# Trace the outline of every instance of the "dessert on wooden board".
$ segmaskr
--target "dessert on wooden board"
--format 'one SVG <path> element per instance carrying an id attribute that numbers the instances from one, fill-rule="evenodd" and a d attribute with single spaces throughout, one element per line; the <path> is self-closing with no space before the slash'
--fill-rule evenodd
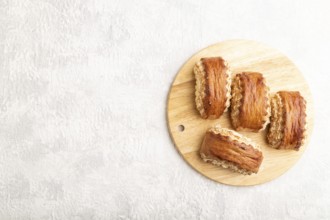
<path id="1" fill-rule="evenodd" d="M 240 131 L 250 131 L 257 132 L 265 129 L 270 121 L 270 126 L 267 136 L 268 143 L 274 148 L 279 149 L 290 149 L 299 150 L 304 140 L 306 128 L 306 102 L 299 92 L 281 91 L 277 93 L 271 100 L 269 94 L 269 89 L 262 74 L 258 72 L 244 72 L 236 74 L 231 81 L 231 71 L 226 61 L 221 57 L 210 57 L 206 58 L 201 58 L 195 65 L 193 70 L 195 75 L 196 82 L 195 91 L 195 100 L 197 109 L 203 119 L 218 119 L 230 107 L 230 114 L 231 122 L 235 130 Z M 248 174 L 257 173 L 261 164 L 263 157 L 262 153 L 259 147 L 249 139 L 234 131 L 217 126 L 208 130 L 205 135 L 200 151 L 201 158 L 206 162 L 210 162 L 215 165 L 231 169 L 243 174 Z"/>
<path id="2" fill-rule="evenodd" d="M 276 178 L 284 173 L 289 169 L 299 160 L 306 150 L 306 146 L 309 141 L 313 128 L 314 115 L 312 95 L 308 85 L 302 73 L 291 60 L 278 50 L 258 42 L 246 40 L 228 40 L 207 47 L 197 52 L 188 59 L 179 70 L 173 82 L 169 93 L 167 107 L 167 119 L 169 131 L 176 148 L 184 160 L 197 171 L 207 177 L 217 182 L 230 185 L 241 186 L 255 185 L 267 182 Z M 248 129 L 236 130 L 232 123 L 231 116 L 231 104 L 233 93 L 231 85 L 230 103 L 228 111 L 223 113 L 219 118 L 211 119 L 202 117 L 196 105 L 196 81 L 194 71 L 197 62 L 201 62 L 201 58 L 214 58 L 220 57 L 227 62 L 232 72 L 231 79 L 233 82 L 236 75 L 245 72 L 256 72 L 261 73 L 269 90 L 269 102 L 276 92 L 285 90 L 290 91 L 299 91 L 306 101 L 306 117 L 307 129 L 299 151 L 288 149 L 287 150 L 282 147 L 274 148 L 269 144 L 267 134 L 269 133 L 270 123 L 267 124 L 265 129 L 258 132 Z M 250 139 L 260 147 L 263 155 L 263 160 L 261 165 L 257 174 L 246 175 L 227 169 L 203 161 L 200 154 L 201 147 L 206 131 L 217 124 L 226 129 L 233 130 Z"/>

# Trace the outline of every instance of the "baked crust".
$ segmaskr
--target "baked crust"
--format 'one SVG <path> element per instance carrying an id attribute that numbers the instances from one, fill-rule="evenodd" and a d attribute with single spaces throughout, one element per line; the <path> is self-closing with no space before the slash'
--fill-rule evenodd
<path id="1" fill-rule="evenodd" d="M 230 104 L 230 92 L 231 88 L 230 85 L 231 81 L 230 78 L 231 72 L 229 67 L 227 63 L 223 58 L 219 57 L 211 57 L 209 58 L 203 58 L 195 64 L 194 69 L 195 79 L 196 77 L 195 96 L 196 106 L 202 118 L 207 119 L 216 119 L 220 117 L 223 113 L 227 111 Z"/>
<path id="2" fill-rule="evenodd" d="M 269 122 L 270 112 L 270 108 L 269 89 L 266 84 L 265 80 L 261 73 L 253 72 L 243 72 L 235 76 L 232 83 L 231 113 L 231 121 L 234 128 L 239 131 L 252 131 L 257 132 L 265 129 L 265 128 Z"/>
<path id="3" fill-rule="evenodd" d="M 206 162 L 210 162 L 215 165 L 220 166 L 227 168 L 233 169 L 235 171 L 245 175 L 249 175 L 253 173 L 257 173 L 261 164 L 263 159 L 263 155 L 259 147 L 251 140 L 234 131 L 217 126 L 208 130 L 205 135 L 200 151 L 201 158 Z"/>
<path id="4" fill-rule="evenodd" d="M 278 91 L 274 96 L 271 101 L 271 112 L 272 114 L 270 122 L 270 128 L 267 135 L 268 142 L 273 148 L 280 149 L 292 149 L 298 151 L 303 144 L 306 137 L 306 129 L 307 125 L 306 116 L 306 102 L 299 92 L 295 91 Z"/>

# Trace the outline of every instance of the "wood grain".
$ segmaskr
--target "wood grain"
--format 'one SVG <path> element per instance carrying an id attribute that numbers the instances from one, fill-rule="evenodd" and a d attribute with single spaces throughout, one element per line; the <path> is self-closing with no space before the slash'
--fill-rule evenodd
<path id="1" fill-rule="evenodd" d="M 167 116 L 169 130 L 174 143 L 179 152 L 186 161 L 196 170 L 207 177 L 218 182 L 230 185 L 243 186 L 262 184 L 276 178 L 284 173 L 297 162 L 304 152 L 308 143 L 313 127 L 313 107 L 312 96 L 308 85 L 297 67 L 284 55 L 278 51 L 263 44 L 257 42 L 245 40 L 229 40 L 208 47 L 200 51 L 191 57 L 183 66 L 179 71 L 173 83 L 168 97 Z M 193 71 L 194 64 L 202 57 L 211 57 L 213 56 L 222 56 L 229 64 L 232 70 L 233 74 L 245 71 L 253 71 L 262 73 L 265 77 L 272 94 L 280 90 L 292 90 L 300 91 L 307 102 L 307 121 L 308 125 L 307 138 L 305 145 L 301 147 L 300 151 L 277 150 L 269 147 L 266 141 L 266 134 L 268 128 L 264 131 L 259 133 L 245 132 L 239 132 L 250 138 L 260 145 L 264 156 L 264 160 L 258 174 L 246 176 L 203 162 L 200 158 L 198 151 L 205 133 L 208 128 L 217 124 L 227 128 L 233 129 L 230 123 L 228 112 L 222 115 L 220 119 L 212 120 L 206 120 L 201 118 L 195 106 L 195 81 Z M 180 125 L 184 125 L 184 130 L 180 129 Z"/>

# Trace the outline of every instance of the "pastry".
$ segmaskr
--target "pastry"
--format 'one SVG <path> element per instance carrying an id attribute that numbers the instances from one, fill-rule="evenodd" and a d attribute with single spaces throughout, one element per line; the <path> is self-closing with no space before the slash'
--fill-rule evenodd
<path id="1" fill-rule="evenodd" d="M 211 57 L 209 58 L 203 58 L 195 64 L 194 68 L 194 72 L 196 80 L 195 95 L 196 106 L 202 118 L 207 119 L 216 119 L 220 117 L 224 112 L 226 112 L 230 104 L 230 77 L 231 73 L 226 61 L 220 57 Z"/>
<path id="2" fill-rule="evenodd" d="M 200 151 L 201 158 L 206 162 L 209 162 L 215 165 L 235 170 L 235 171 L 245 175 L 249 175 L 253 173 L 257 173 L 261 164 L 263 159 L 263 155 L 259 147 L 249 139 L 234 131 L 216 126 L 216 127 L 210 129 L 206 132 Z"/>
<path id="3" fill-rule="evenodd" d="M 232 82 L 231 114 L 231 121 L 234 128 L 239 131 L 252 131 L 257 132 L 264 129 L 269 122 L 270 111 L 269 96 L 269 90 L 267 86 L 264 78 L 261 73 L 253 72 L 243 72 L 235 76 Z"/>
<path id="4" fill-rule="evenodd" d="M 277 149 L 289 149 L 298 150 L 303 144 L 305 138 L 306 124 L 306 102 L 299 92 L 293 91 L 278 91 L 271 100 L 271 112 L 270 127 L 269 131 L 267 135 L 268 141 L 271 146 Z"/>

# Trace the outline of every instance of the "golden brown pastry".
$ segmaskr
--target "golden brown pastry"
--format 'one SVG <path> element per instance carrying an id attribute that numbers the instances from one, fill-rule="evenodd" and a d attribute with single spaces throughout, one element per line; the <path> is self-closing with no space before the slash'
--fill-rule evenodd
<path id="1" fill-rule="evenodd" d="M 210 129 L 206 132 L 200 151 L 201 158 L 206 162 L 210 162 L 215 165 L 224 167 L 225 168 L 229 168 L 234 170 L 245 175 L 249 175 L 253 173 L 257 173 L 261 164 L 263 159 L 263 155 L 259 147 L 249 139 L 232 130 L 227 129 L 216 126 L 216 127 Z"/>
<path id="2" fill-rule="evenodd" d="M 270 128 L 267 136 L 269 144 L 273 147 L 279 149 L 288 149 L 299 150 L 303 143 L 305 137 L 306 125 L 306 102 L 299 92 L 293 91 L 278 91 L 275 95 L 271 100 L 271 111 Z"/>
<path id="3" fill-rule="evenodd" d="M 220 117 L 224 112 L 226 112 L 230 104 L 230 77 L 231 73 L 226 61 L 220 57 L 212 57 L 208 58 L 201 58 L 201 60 L 195 64 L 194 68 L 194 72 L 196 80 L 196 85 L 195 98 L 197 109 L 201 115 L 202 118 L 207 119 L 216 119 Z"/>
<path id="4" fill-rule="evenodd" d="M 243 130 L 248 131 L 252 131 L 257 132 L 264 129 L 269 122 L 270 111 L 269 98 L 269 90 L 267 86 L 264 78 L 261 73 L 253 72 L 243 72 L 235 76 L 232 82 L 231 114 L 231 121 L 234 128 L 239 131 Z"/>

